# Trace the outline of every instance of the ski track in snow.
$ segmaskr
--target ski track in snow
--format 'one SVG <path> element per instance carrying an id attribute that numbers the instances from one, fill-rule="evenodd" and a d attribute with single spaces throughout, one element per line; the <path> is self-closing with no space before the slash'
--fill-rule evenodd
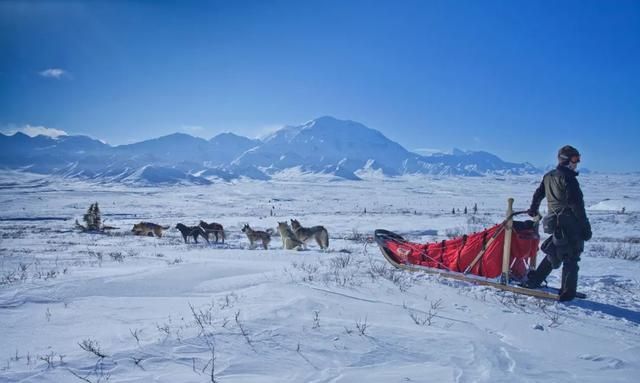
<path id="1" fill-rule="evenodd" d="M 462 178 L 424 177 L 321 183 L 312 180 L 220 183 L 207 186 L 134 188 L 121 185 L 100 185 L 8 172 L 0 174 L 0 338 L 0 382 L 81 382 L 72 372 L 91 381 L 130 382 L 210 382 L 211 340 L 215 346 L 215 379 L 222 382 L 626 382 L 634 382 L 640 371 L 640 260 L 625 260 L 639 255 L 640 189 L 628 186 L 627 176 L 595 175 L 580 176 L 595 235 L 582 256 L 579 286 L 589 299 L 560 304 L 434 276 L 399 271 L 386 264 L 375 244 L 363 242 L 378 228 L 393 230 L 414 241 L 441 240 L 451 231 L 469 232 L 502 221 L 508 196 L 516 199 L 516 210 L 526 209 L 539 177 Z M 323 224 L 330 232 L 330 250 L 321 252 L 311 241 L 305 251 L 284 251 L 279 236 L 273 236 L 269 250 L 249 249 L 247 237 L 239 230 L 245 222 L 261 230 L 295 217 L 305 226 Z M 194 226 L 200 219 L 222 223 L 227 233 L 226 244 L 185 244 L 174 226 L 178 221 Z M 107 224 L 120 228 L 107 235 L 80 234 L 72 225 L 97 200 Z M 133 224 L 144 220 L 172 226 L 162 238 L 136 237 L 128 233 Z M 80 342 L 93 339 L 107 356 L 101 359 L 79 347 Z M 451 209 L 471 208 L 477 202 L 478 215 L 451 214 Z M 550 285 L 559 286 L 559 270 L 549 277 Z M 204 326 L 204 332 L 197 326 L 191 306 Z"/>

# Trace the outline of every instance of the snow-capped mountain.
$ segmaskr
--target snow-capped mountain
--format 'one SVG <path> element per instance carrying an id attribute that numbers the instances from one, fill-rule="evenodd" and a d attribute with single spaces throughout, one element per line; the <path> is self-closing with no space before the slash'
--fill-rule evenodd
<path id="1" fill-rule="evenodd" d="M 261 140 L 251 139 L 231 133 L 222 133 L 209 140 L 209 147 L 210 149 L 207 161 L 218 166 L 223 166 L 230 163 L 243 153 L 252 148 L 259 146 L 261 144 Z"/>
<path id="2" fill-rule="evenodd" d="M 414 169 L 407 167 L 407 173 L 424 173 L 444 175 L 455 175 L 478 176 L 489 174 L 528 174 L 541 172 L 536 167 L 529 163 L 512 163 L 503 161 L 498 157 L 490 153 L 483 151 L 463 151 L 454 149 L 452 154 L 437 153 L 429 156 L 422 156 L 417 163 L 411 164 L 413 166 L 418 166 L 418 171 L 411 171 Z"/>
<path id="3" fill-rule="evenodd" d="M 356 122 L 328 117 L 322 117 L 299 126 L 288 126 L 264 138 L 261 145 L 246 152 L 233 162 L 236 164 L 257 166 L 271 173 L 298 166 L 307 171 L 334 174 L 344 178 L 358 178 L 353 173 L 369 164 L 383 170 L 384 174 L 392 176 L 403 174 L 400 170 L 403 160 L 417 156 L 409 152 L 400 145 L 390 140 L 379 132 Z"/>
<path id="4" fill-rule="evenodd" d="M 483 151 L 473 152 L 454 149 L 453 154 L 436 154 L 429 156 L 423 156 L 410 152 L 396 142 L 390 140 L 378 131 L 353 121 L 336 119 L 332 117 L 322 117 L 299 126 L 289 126 L 275 132 L 264 138 L 262 144 L 246 152 L 233 162 L 237 164 L 251 164 L 272 173 L 296 166 L 310 172 L 330 173 L 342 178 L 355 179 L 361 174 L 374 171 L 387 176 L 393 176 L 405 174 L 426 174 L 478 176 L 489 173 L 514 174 L 535 173 L 540 171 L 529 163 L 519 164 L 506 162 L 494 155 Z"/>
<path id="5" fill-rule="evenodd" d="M 392 176 L 414 174 L 481 176 L 487 174 L 513 174 L 536 173 L 540 170 L 527 163 L 520 164 L 506 162 L 491 153 L 455 150 L 450 154 L 436 154 L 425 156 L 410 152 L 378 131 L 357 122 L 325 116 L 298 126 L 287 126 L 259 140 L 255 140 L 225 132 L 208 140 L 181 133 L 177 133 L 128 145 L 111 146 L 85 136 L 63 136 L 55 138 L 40 136 L 32 137 L 19 133 L 9 136 L 0 134 L 0 167 L 27 170 L 33 172 L 91 179 L 101 182 L 116 182 L 154 184 L 194 183 L 203 184 L 218 180 L 228 181 L 242 177 L 263 180 L 282 172 L 289 174 L 296 168 L 297 174 L 318 173 L 330 175 L 340 179 L 357 179 L 374 174 L 378 176 Z"/>
<path id="6" fill-rule="evenodd" d="M 54 173 L 80 161 L 90 168 L 94 162 L 102 167 L 102 159 L 109 154 L 111 147 L 97 140 L 84 136 L 60 136 L 56 138 L 45 136 L 31 137 L 19 132 L 11 136 L 0 135 L 0 165 L 9 168 L 28 168 L 31 172 L 44 173 Z"/>

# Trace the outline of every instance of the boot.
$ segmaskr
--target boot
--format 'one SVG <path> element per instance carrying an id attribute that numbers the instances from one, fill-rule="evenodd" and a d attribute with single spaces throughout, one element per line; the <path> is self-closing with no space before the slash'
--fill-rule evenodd
<path id="1" fill-rule="evenodd" d="M 534 289 L 540 287 L 541 283 L 546 279 L 553 269 L 551 262 L 550 262 L 546 256 L 541 262 L 536 270 L 532 270 L 528 273 L 528 277 L 526 281 L 521 285 L 524 287 Z"/>
<path id="2" fill-rule="evenodd" d="M 559 297 L 559 301 L 570 301 L 574 299 L 576 295 L 577 288 L 578 272 L 579 269 L 577 261 L 573 260 L 568 260 L 564 262 L 562 273 L 562 279 L 561 292 Z"/>

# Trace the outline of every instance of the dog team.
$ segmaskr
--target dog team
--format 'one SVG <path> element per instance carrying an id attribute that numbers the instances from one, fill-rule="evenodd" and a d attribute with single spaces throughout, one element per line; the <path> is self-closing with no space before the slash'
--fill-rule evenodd
<path id="1" fill-rule="evenodd" d="M 321 249 L 327 249 L 329 244 L 329 237 L 328 232 L 324 226 L 303 227 L 297 219 L 291 219 L 291 226 L 286 222 L 278 222 L 278 226 L 277 230 L 282 240 L 283 249 L 305 249 L 307 241 L 314 239 Z M 179 223 L 174 227 L 180 231 L 185 243 L 188 243 L 188 240 L 191 236 L 196 244 L 198 237 L 204 238 L 208 244 L 210 235 L 214 235 L 216 244 L 220 239 L 223 244 L 226 236 L 222 225 L 214 222 L 208 223 L 203 220 L 196 226 L 189 226 Z M 256 248 L 256 244 L 261 244 L 264 249 L 268 249 L 268 246 L 274 233 L 273 229 L 268 229 L 264 231 L 252 229 L 248 224 L 244 224 L 241 230 L 247 237 L 250 243 L 250 249 Z M 132 231 L 134 235 L 153 236 L 162 237 L 163 231 L 169 229 L 169 226 L 164 226 L 149 222 L 141 222 L 133 225 Z"/>

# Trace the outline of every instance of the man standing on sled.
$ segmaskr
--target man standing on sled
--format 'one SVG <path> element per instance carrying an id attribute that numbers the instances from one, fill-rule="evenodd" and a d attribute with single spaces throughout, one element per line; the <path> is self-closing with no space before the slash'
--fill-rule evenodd
<path id="1" fill-rule="evenodd" d="M 576 169 L 580 159 L 580 153 L 573 146 L 567 145 L 558 150 L 558 167 L 544 175 L 542 182 L 535 192 L 528 213 L 532 217 L 537 216 L 541 201 L 546 197 L 548 205 L 548 214 L 543 220 L 544 232 L 553 235 L 543 242 L 541 248 L 546 255 L 536 270 L 530 271 L 524 286 L 530 288 L 538 288 L 552 270 L 563 265 L 560 301 L 568 301 L 574 299 L 576 294 L 580 255 L 584 249 L 584 241 L 588 241 L 592 236 L 591 225 L 586 215 L 582 191 L 577 180 L 578 173 Z"/>

